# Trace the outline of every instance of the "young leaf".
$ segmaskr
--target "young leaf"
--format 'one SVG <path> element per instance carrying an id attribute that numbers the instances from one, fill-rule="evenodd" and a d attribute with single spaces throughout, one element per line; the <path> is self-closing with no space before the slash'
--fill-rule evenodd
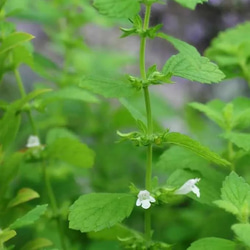
<path id="1" fill-rule="evenodd" d="M 243 242 L 246 246 L 250 247 L 250 224 L 234 224 L 232 227 L 232 229 L 235 233 L 239 240 Z"/>
<path id="2" fill-rule="evenodd" d="M 131 96 L 134 92 L 134 88 L 130 85 L 128 81 L 117 80 L 101 78 L 99 77 L 86 77 L 81 80 L 81 81 L 79 85 L 81 87 L 89 90 L 95 92 L 93 93 L 99 94 L 107 98 L 115 98 Z"/>
<path id="3" fill-rule="evenodd" d="M 202 4 L 204 2 L 208 2 L 208 0 L 173 0 L 175 1 L 184 7 L 194 10 L 197 4 Z"/>
<path id="4" fill-rule="evenodd" d="M 107 193 L 92 193 L 81 196 L 70 208 L 69 217 L 69 227 L 72 229 L 79 230 L 83 232 L 99 231 L 105 228 L 108 228 L 120 222 L 130 215 L 135 204 L 135 196 L 129 194 Z"/>
<path id="5" fill-rule="evenodd" d="M 94 6 L 98 9 L 100 13 L 109 17 L 126 18 L 132 18 L 137 14 L 139 13 L 140 9 L 140 4 L 138 0 L 124 0 L 120 1 L 114 0 L 94 0 Z"/>
<path id="6" fill-rule="evenodd" d="M 230 163 L 208 148 L 204 146 L 203 146 L 198 142 L 192 139 L 186 135 L 175 132 L 170 132 L 172 133 L 167 133 L 164 137 L 164 142 L 171 144 L 174 144 L 188 149 L 192 151 L 198 155 L 214 163 L 219 165 L 226 166 L 230 165 Z"/>
<path id="7" fill-rule="evenodd" d="M 23 188 L 19 190 L 15 198 L 11 200 L 9 204 L 8 203 L 8 207 L 12 207 L 20 204 L 31 200 L 37 198 L 41 197 L 40 196 L 37 192 L 29 188 Z"/>
<path id="8" fill-rule="evenodd" d="M 88 145 L 83 144 L 77 140 L 70 138 L 58 138 L 58 139 L 48 146 L 47 150 L 48 148 L 49 157 L 53 159 L 60 159 L 58 160 L 64 161 L 75 166 L 86 168 L 92 167 L 94 162 L 94 157 L 95 155 L 93 151 L 86 146 Z"/>
<path id="9" fill-rule="evenodd" d="M 236 243 L 232 241 L 220 238 L 210 237 L 208 238 L 206 238 L 200 239 L 192 243 L 190 247 L 186 250 L 235 250 L 236 248 Z"/>
<path id="10" fill-rule="evenodd" d="M 9 36 L 4 39 L 0 47 L 0 54 L 1 54 L 11 49 L 16 47 L 17 46 L 34 38 L 34 36 L 30 34 L 22 32 L 16 32 L 9 35 Z"/>
<path id="11" fill-rule="evenodd" d="M 165 74 L 171 73 L 176 76 L 186 78 L 192 81 L 197 81 L 203 83 L 217 83 L 221 81 L 224 77 L 224 75 L 218 68 L 214 63 L 210 62 L 208 58 L 201 56 L 198 51 L 194 47 L 183 41 L 177 39 L 173 37 L 167 35 L 163 33 L 158 33 L 158 37 L 162 38 L 170 42 L 180 53 L 176 55 L 171 57 L 166 63 L 163 68 L 162 72 Z"/>
<path id="12" fill-rule="evenodd" d="M 237 147 L 241 148 L 246 151 L 250 151 L 250 134 L 245 133 L 233 132 L 229 132 L 231 133 L 226 133 L 222 135 L 225 139 L 227 139 L 237 146 Z"/>
<path id="13" fill-rule="evenodd" d="M 214 100 L 209 102 L 205 104 L 197 103 L 193 102 L 195 103 L 188 104 L 192 107 L 204 113 L 205 114 L 212 120 L 225 130 L 229 129 L 238 128 L 242 129 L 244 128 L 248 128 L 250 124 L 250 101 L 248 98 L 242 97 L 238 97 L 229 103 L 226 103 L 220 100 Z"/>
<path id="14" fill-rule="evenodd" d="M 205 51 L 205 55 L 212 60 L 216 62 L 226 75 L 228 78 L 241 76 L 250 79 L 249 70 L 246 68 L 249 67 L 249 61 L 248 61 L 250 54 L 249 44 L 250 26 L 250 22 L 247 21 L 225 31 L 219 33 L 217 37 L 213 39 L 211 44 L 209 48 Z"/>
<path id="15" fill-rule="evenodd" d="M 214 202 L 216 205 L 230 213 L 231 213 L 237 216 L 237 217 L 240 221 L 246 217 L 246 211 L 249 210 L 250 206 L 250 188 L 249 184 L 247 184 L 243 178 L 238 176 L 235 172 L 232 172 L 225 180 L 222 187 L 221 192 L 221 200 L 218 200 Z"/>
<path id="16" fill-rule="evenodd" d="M 45 249 L 45 248 L 53 245 L 53 243 L 49 240 L 45 238 L 37 238 L 35 239 L 31 241 L 30 241 L 24 245 L 21 249 L 22 250 L 32 250 Z"/>
<path id="17" fill-rule="evenodd" d="M 37 206 L 22 217 L 17 219 L 17 220 L 8 227 L 11 229 L 16 229 L 22 227 L 27 226 L 34 223 L 36 220 L 40 218 L 40 216 L 44 214 L 46 210 L 48 205 L 46 204 L 42 205 L 37 205 Z"/>

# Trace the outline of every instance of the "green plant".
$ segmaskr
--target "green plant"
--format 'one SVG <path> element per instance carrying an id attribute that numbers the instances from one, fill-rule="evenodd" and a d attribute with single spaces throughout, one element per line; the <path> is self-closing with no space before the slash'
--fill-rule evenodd
<path id="1" fill-rule="evenodd" d="M 92 2 L 85 0 L 5 1 L 0 2 L 0 88 L 12 84 L 13 90 L 8 97 L 1 93 L 0 108 L 0 249 L 85 249 L 89 250 L 104 249 L 200 249 L 249 249 L 250 181 L 249 168 L 249 125 L 250 105 L 248 97 L 238 97 L 227 103 L 221 100 L 213 100 L 205 104 L 196 102 L 188 103 L 191 120 L 185 123 L 193 131 L 191 136 L 164 127 L 160 121 L 161 116 L 169 118 L 176 115 L 175 110 L 151 90 L 163 84 L 174 84 L 178 77 L 204 84 L 220 83 L 225 77 L 242 77 L 249 83 L 249 26 L 248 22 L 220 34 L 206 51 L 204 57 L 190 44 L 161 32 L 162 24 L 150 26 L 151 8 L 156 4 L 166 5 L 166 1 L 154 0 L 96 0 Z M 140 75 L 124 75 L 123 66 L 135 62 L 134 58 L 110 49 L 106 50 L 87 43 L 81 28 L 88 28 L 89 24 L 104 27 L 123 26 L 121 37 L 136 36 L 140 44 L 137 67 Z M 176 49 L 177 54 L 170 57 L 161 69 L 156 65 L 146 66 L 146 49 L 147 39 L 164 39 Z M 15 25 L 16 20 L 35 22 L 46 35 L 47 56 L 32 45 L 33 35 L 18 30 Z M 174 0 L 183 7 L 193 10 L 207 0 Z M 24 71 L 28 68 L 36 75 L 31 92 Z M 210 137 L 221 145 L 221 150 L 210 150 Z M 201 116 L 199 111 L 208 117 L 215 125 Z M 194 138 L 201 136 L 204 145 Z M 201 123 L 202 130 L 198 131 L 198 125 L 193 122 Z M 220 68 L 209 59 L 217 62 Z"/>

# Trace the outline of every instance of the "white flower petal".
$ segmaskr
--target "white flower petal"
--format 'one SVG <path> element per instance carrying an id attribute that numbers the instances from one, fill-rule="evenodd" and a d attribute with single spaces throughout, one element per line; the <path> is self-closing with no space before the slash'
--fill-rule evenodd
<path id="1" fill-rule="evenodd" d="M 191 179 L 184 183 L 180 188 L 175 191 L 175 194 L 184 195 L 190 193 L 188 192 L 192 192 L 198 196 L 196 197 L 200 197 L 200 193 L 199 189 L 195 184 L 201 180 L 198 178 L 194 178 L 196 179 Z"/>
<path id="2" fill-rule="evenodd" d="M 140 199 L 137 199 L 136 204 L 136 206 L 141 206 L 141 204 L 142 204 Z"/>
<path id="3" fill-rule="evenodd" d="M 150 196 L 149 199 L 150 202 L 155 202 L 156 201 L 154 197 Z"/>
<path id="4" fill-rule="evenodd" d="M 27 142 L 26 147 L 28 148 L 40 146 L 40 142 L 39 138 L 35 135 L 30 135 Z"/>
<path id="5" fill-rule="evenodd" d="M 149 200 L 143 200 L 142 203 L 142 208 L 147 209 L 151 206 L 151 202 L 150 204 Z"/>
<path id="6" fill-rule="evenodd" d="M 200 191 L 198 187 L 197 186 L 193 186 L 192 189 L 192 191 L 199 199 L 200 195 Z"/>
<path id="7" fill-rule="evenodd" d="M 138 197 L 137 201 L 136 202 L 136 206 L 142 206 L 142 208 L 147 209 L 151 206 L 151 203 L 149 202 L 154 202 L 156 201 L 154 197 L 150 196 L 150 194 L 147 190 L 143 190 L 141 191 L 140 191 L 137 197 Z"/>

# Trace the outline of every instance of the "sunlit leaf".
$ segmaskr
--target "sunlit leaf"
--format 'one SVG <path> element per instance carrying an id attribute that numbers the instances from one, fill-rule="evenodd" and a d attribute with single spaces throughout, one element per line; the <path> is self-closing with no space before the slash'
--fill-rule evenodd
<path id="1" fill-rule="evenodd" d="M 24 245 L 21 249 L 22 250 L 32 250 L 45 249 L 45 247 L 48 247 L 53 245 L 53 241 L 52 243 L 49 239 L 43 238 L 37 238 L 35 239 L 31 241 L 30 241 Z"/>
<path id="2" fill-rule="evenodd" d="M 242 241 L 246 246 L 250 247 L 250 236 L 249 238 L 250 232 L 250 224 L 234 224 L 232 227 L 232 229 L 235 233 L 240 241 Z"/>
<path id="3" fill-rule="evenodd" d="M 16 232 L 15 230 L 11 230 L 7 229 L 3 231 L 0 231 L 0 245 L 16 236 Z"/>
<path id="4" fill-rule="evenodd" d="M 17 46 L 34 38 L 34 36 L 30 34 L 22 32 L 16 32 L 9 35 L 9 36 L 4 39 L 0 47 L 0 54 L 5 52 L 11 49 L 16 47 Z"/>
<path id="5" fill-rule="evenodd" d="M 29 201 L 36 198 L 39 198 L 40 196 L 37 192 L 29 188 L 23 188 L 19 190 L 15 198 L 11 200 L 8 206 L 11 207 L 15 206 L 22 203 Z"/>

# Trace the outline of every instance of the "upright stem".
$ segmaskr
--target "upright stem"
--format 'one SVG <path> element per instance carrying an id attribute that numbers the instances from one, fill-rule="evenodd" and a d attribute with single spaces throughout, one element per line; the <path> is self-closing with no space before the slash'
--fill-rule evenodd
<path id="1" fill-rule="evenodd" d="M 147 118 L 147 134 L 150 135 L 153 133 L 153 127 L 152 116 L 150 98 L 148 87 L 149 86 L 144 86 L 146 87 L 143 87 L 144 98 L 146 110 Z M 147 160 L 146 165 L 145 186 L 146 190 L 151 191 L 151 187 L 152 165 L 152 146 L 151 144 L 147 146 Z M 146 37 L 142 37 L 141 39 L 140 48 L 140 70 L 142 79 L 146 80 L 146 70 L 145 59 L 146 41 Z M 145 211 L 145 220 L 144 224 L 145 230 L 145 237 L 149 243 L 150 239 L 151 241 L 151 213 L 150 209 L 149 209 Z M 148 29 L 149 25 L 150 16 L 151 10 L 151 5 L 146 5 L 145 17 L 144 18 L 143 30 L 145 31 Z"/>
<path id="2" fill-rule="evenodd" d="M 44 181 L 46 189 L 50 204 L 52 209 L 53 215 L 55 217 L 57 225 L 57 227 L 60 239 L 62 249 L 65 250 L 67 249 L 65 241 L 65 239 L 62 227 L 62 222 L 60 218 L 59 211 L 56 200 L 51 184 L 48 174 L 46 166 L 46 164 L 44 161 L 43 165 L 43 169 Z"/>
<path id="3" fill-rule="evenodd" d="M 14 69 L 14 72 L 18 87 L 22 98 L 23 98 L 27 95 L 26 94 L 22 80 L 19 72 L 18 69 Z M 29 109 L 27 112 L 28 116 L 32 129 L 34 135 L 37 135 L 37 130 L 35 124 L 35 123 L 31 114 L 31 112 Z"/>

